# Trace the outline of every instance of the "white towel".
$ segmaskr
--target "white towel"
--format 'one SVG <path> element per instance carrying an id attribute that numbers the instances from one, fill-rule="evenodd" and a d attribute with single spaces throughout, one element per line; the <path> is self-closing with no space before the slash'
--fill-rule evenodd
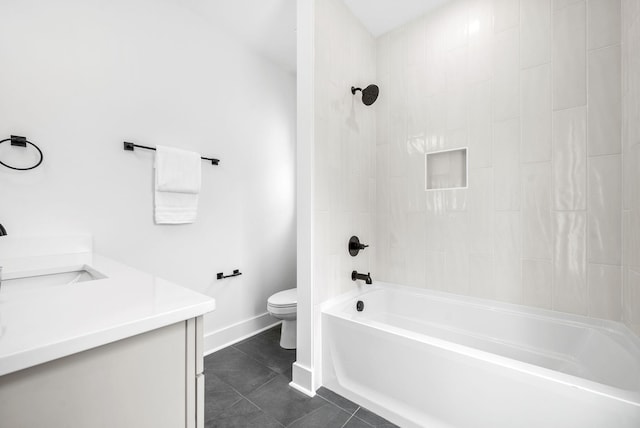
<path id="1" fill-rule="evenodd" d="M 193 223 L 197 217 L 198 196 L 201 185 L 201 161 L 200 154 L 164 146 L 156 146 L 155 171 L 155 224 L 176 224 Z"/>

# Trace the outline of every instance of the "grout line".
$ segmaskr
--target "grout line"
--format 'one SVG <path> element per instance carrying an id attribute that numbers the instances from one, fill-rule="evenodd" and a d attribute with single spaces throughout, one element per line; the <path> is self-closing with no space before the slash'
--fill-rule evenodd
<path id="1" fill-rule="evenodd" d="M 276 419 L 255 403 L 231 385 L 222 379 L 218 377 L 218 379 L 230 388 L 237 394 L 241 397 L 236 401 L 228 407 L 230 408 L 234 406 L 244 399 L 257 408 L 262 412 L 268 415 L 272 419 L 276 421 L 279 425 L 284 426 L 280 421 Z M 272 379 L 266 382 L 265 384 L 269 382 L 276 378 L 272 378 Z M 264 384 L 260 386 L 261 388 Z M 206 401 L 206 395 L 205 398 Z"/>
<path id="2" fill-rule="evenodd" d="M 319 394 L 316 395 L 318 396 L 329 403 L 346 412 L 350 414 L 350 415 L 354 415 L 360 408 L 360 406 L 357 406 L 356 410 L 352 413 L 350 412 L 346 409 L 338 405 L 338 404 Z"/>
<path id="3" fill-rule="evenodd" d="M 586 53 L 587 51 L 587 55 L 592 52 L 596 52 L 602 50 L 614 47 L 621 47 L 623 43 L 619 42 L 618 43 L 614 43 L 603 46 L 598 47 L 589 49 L 587 45 Z"/>
<path id="4" fill-rule="evenodd" d="M 552 113 L 575 109 L 580 108 L 586 108 L 588 107 L 587 103 L 584 104 L 567 107 L 565 107 L 558 109 L 554 109 L 552 106 Z"/>
<path id="5" fill-rule="evenodd" d="M 323 405 L 318 408 L 311 411 L 312 412 L 306 413 L 304 414 L 287 425 L 288 426 L 290 426 L 303 419 L 306 418 L 306 417 L 318 412 L 325 407 L 331 404 L 331 403 L 328 402 L 327 404 Z"/>
<path id="6" fill-rule="evenodd" d="M 351 415 L 347 420 L 341 427 L 342 428 L 344 428 L 349 422 L 350 421 L 354 418 L 354 415 Z"/>
<path id="7" fill-rule="evenodd" d="M 228 386 L 242 398 L 234 403 L 231 407 L 236 404 L 243 399 L 247 401 L 274 420 L 283 427 L 285 427 L 285 425 L 265 411 L 264 409 L 236 389 L 231 385 L 224 381 L 225 380 L 219 379 Z M 274 380 L 277 377 L 274 377 L 263 384 L 253 391 L 252 392 L 256 391 L 261 388 L 268 383 Z"/>

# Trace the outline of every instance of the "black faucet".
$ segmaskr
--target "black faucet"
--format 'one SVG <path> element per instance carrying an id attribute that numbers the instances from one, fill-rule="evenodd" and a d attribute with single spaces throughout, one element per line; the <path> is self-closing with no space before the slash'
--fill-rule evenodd
<path id="1" fill-rule="evenodd" d="M 358 273 L 355 269 L 352 273 L 351 277 L 353 281 L 360 280 L 364 280 L 366 284 L 372 284 L 372 279 L 370 275 L 370 273 L 364 274 Z"/>
<path id="2" fill-rule="evenodd" d="M 354 257 L 358 255 L 359 251 L 363 250 L 369 246 L 369 245 L 362 244 L 357 236 L 352 236 L 349 241 L 348 246 L 348 250 L 350 255 Z"/>
<path id="3" fill-rule="evenodd" d="M 4 236 L 7 235 L 6 229 L 1 225 L 3 224 L 0 224 L 0 236 Z"/>

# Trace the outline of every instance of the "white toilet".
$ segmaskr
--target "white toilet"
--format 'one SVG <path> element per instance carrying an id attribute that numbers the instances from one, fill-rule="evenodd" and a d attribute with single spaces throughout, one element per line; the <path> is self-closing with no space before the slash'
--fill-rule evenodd
<path id="1" fill-rule="evenodd" d="M 296 329 L 297 307 L 297 289 L 293 288 L 276 293 L 269 297 L 267 305 L 268 312 L 275 317 L 283 320 L 282 323 L 280 346 L 286 349 L 296 349 Z"/>

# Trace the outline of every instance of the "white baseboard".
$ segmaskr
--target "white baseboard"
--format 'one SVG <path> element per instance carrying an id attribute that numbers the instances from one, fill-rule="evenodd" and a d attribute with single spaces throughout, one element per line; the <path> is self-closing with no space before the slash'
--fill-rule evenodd
<path id="1" fill-rule="evenodd" d="M 313 398 L 316 394 L 313 388 L 313 375 L 312 371 L 308 368 L 296 362 L 293 364 L 292 371 L 292 376 L 293 380 L 290 382 L 289 386 Z"/>
<path id="2" fill-rule="evenodd" d="M 232 325 L 204 335 L 204 355 L 208 355 L 221 349 L 243 340 L 265 330 L 274 327 L 282 322 L 273 317 L 267 312 L 266 312 L 255 317 L 236 323 Z"/>

